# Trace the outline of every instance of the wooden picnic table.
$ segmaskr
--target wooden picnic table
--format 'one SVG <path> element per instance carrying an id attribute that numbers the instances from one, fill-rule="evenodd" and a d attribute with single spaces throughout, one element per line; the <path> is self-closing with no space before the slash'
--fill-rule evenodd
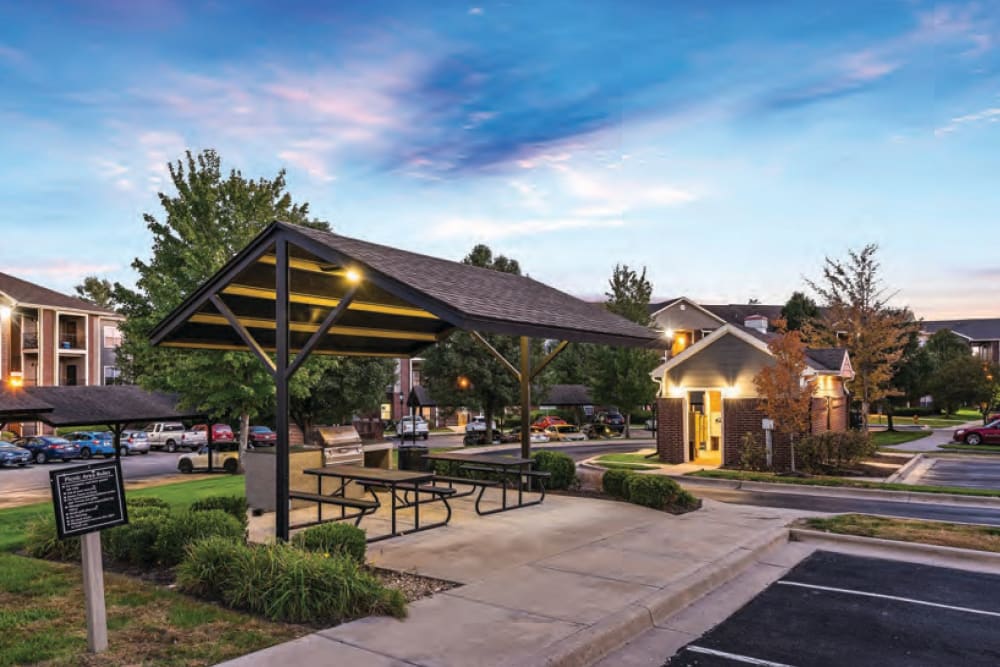
<path id="1" fill-rule="evenodd" d="M 450 484 L 463 483 L 480 488 L 475 507 L 478 514 L 483 515 L 501 512 L 539 504 L 544 500 L 545 494 L 544 479 L 548 477 L 549 473 L 530 470 L 534 463 L 532 459 L 487 453 L 477 454 L 459 454 L 443 452 L 428 454 L 423 457 L 431 461 L 443 461 L 460 463 L 462 469 L 469 472 L 479 472 L 492 473 L 498 476 L 501 489 L 501 507 L 482 511 L 481 504 L 486 486 L 491 485 L 483 481 L 470 478 L 443 476 L 437 476 L 435 480 L 444 480 Z M 540 497 L 531 501 L 524 501 L 524 478 L 539 479 Z M 516 478 L 517 504 L 508 505 L 507 495 L 507 477 Z M 457 494 L 453 497 L 459 497 L 473 494 L 474 489 L 467 493 Z"/>

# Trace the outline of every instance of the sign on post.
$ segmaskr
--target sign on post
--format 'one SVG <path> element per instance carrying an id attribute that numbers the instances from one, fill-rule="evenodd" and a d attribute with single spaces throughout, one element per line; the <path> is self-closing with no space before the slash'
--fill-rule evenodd
<path id="1" fill-rule="evenodd" d="M 81 553 L 89 648 L 94 654 L 107 649 L 107 630 L 100 534 L 102 530 L 127 523 L 123 478 L 119 461 L 115 460 L 50 471 L 50 479 L 58 536 L 62 539 L 79 536 L 81 540 Z"/>

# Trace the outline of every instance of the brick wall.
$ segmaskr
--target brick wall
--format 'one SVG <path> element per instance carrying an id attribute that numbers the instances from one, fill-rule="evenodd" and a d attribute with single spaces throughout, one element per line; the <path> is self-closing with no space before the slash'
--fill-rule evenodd
<path id="1" fill-rule="evenodd" d="M 725 427 L 723 451 L 723 466 L 739 466 L 746 432 L 752 433 L 762 446 L 765 442 L 765 433 L 762 427 L 762 421 L 766 416 L 758 399 L 724 399 L 723 404 L 723 419 Z M 776 432 L 773 435 L 773 464 L 775 469 L 782 470 L 790 468 L 790 447 L 788 437 Z"/>
<path id="2" fill-rule="evenodd" d="M 848 426 L 848 405 L 845 397 L 832 397 L 828 399 L 823 397 L 813 399 L 811 420 L 812 434 L 818 434 L 830 431 L 839 432 L 845 431 Z"/>
<path id="3" fill-rule="evenodd" d="M 667 463 L 683 463 L 685 459 L 684 426 L 684 398 L 658 398 L 657 403 L 657 451 L 660 460 Z"/>

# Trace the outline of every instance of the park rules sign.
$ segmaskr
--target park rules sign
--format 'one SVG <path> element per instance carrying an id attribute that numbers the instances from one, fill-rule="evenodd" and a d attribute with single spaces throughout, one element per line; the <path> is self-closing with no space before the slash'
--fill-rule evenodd
<path id="1" fill-rule="evenodd" d="M 127 523 L 123 478 L 119 460 L 115 460 L 73 467 L 49 472 L 58 533 L 60 539 L 87 534 Z"/>

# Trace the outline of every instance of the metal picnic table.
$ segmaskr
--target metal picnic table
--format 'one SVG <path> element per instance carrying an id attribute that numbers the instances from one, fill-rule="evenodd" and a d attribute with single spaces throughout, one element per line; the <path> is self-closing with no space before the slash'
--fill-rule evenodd
<path id="1" fill-rule="evenodd" d="M 439 489 L 428 485 L 434 480 L 434 473 L 428 472 L 369 468 L 344 464 L 303 470 L 305 474 L 317 476 L 317 494 L 291 493 L 292 497 L 318 502 L 318 523 L 322 521 L 322 503 L 341 505 L 341 518 L 356 518 L 358 524 L 362 517 L 373 513 L 382 505 L 373 489 L 385 489 L 391 498 L 391 533 L 367 539 L 371 542 L 443 526 L 449 522 L 452 512 L 447 498 L 454 494 L 453 490 Z M 420 525 L 420 497 L 422 493 L 434 495 L 443 502 L 447 512 L 446 519 L 423 526 Z M 353 482 L 361 486 L 373 497 L 374 501 L 359 501 L 347 498 L 344 492 L 348 484 Z M 414 507 L 414 527 L 408 530 L 397 530 L 397 510 Z M 339 486 L 330 494 L 323 494 L 323 478 L 332 478 L 340 480 Z M 358 506 L 359 512 L 349 517 L 344 516 L 344 506 L 349 507 Z M 399 490 L 405 491 L 405 497 L 400 498 Z M 413 501 L 408 500 L 409 492 L 413 492 Z"/>
<path id="2" fill-rule="evenodd" d="M 456 493 L 451 497 L 463 497 L 475 493 L 475 488 L 480 487 L 475 505 L 476 511 L 481 516 L 539 504 L 544 500 L 545 495 L 544 478 L 549 477 L 548 473 L 529 470 L 534 463 L 533 459 L 491 454 L 456 454 L 442 453 L 425 454 L 424 458 L 430 461 L 458 462 L 462 470 L 470 472 L 478 472 L 493 473 L 499 477 L 499 483 L 469 478 L 436 475 L 435 480 L 450 483 L 470 484 L 473 488 L 463 493 Z M 480 506 L 486 487 L 492 485 L 501 485 L 501 507 L 482 511 Z M 524 477 L 539 479 L 540 495 L 537 499 L 525 502 L 524 497 Z M 516 478 L 517 503 L 509 506 L 507 500 L 507 479 L 512 476 Z"/>

